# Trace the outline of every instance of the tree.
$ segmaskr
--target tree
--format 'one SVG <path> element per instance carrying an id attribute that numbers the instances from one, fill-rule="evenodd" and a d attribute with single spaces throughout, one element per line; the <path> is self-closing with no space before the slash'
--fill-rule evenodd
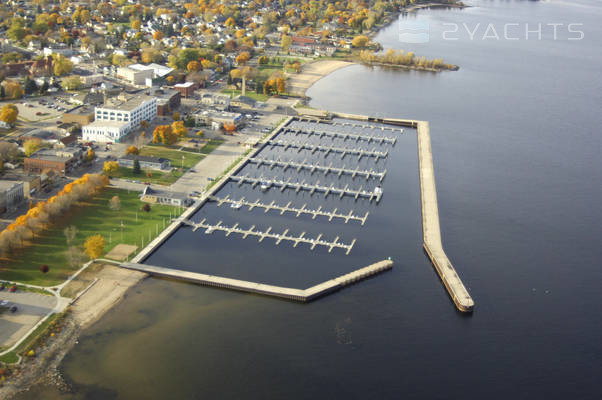
<path id="1" fill-rule="evenodd" d="M 33 79 L 32 80 L 29 76 L 25 78 L 24 85 L 24 92 L 27 94 L 31 94 L 37 91 L 38 89 L 37 85 Z"/>
<path id="2" fill-rule="evenodd" d="M 10 161 L 17 157 L 19 153 L 18 146 L 16 143 L 6 142 L 0 142 L 0 161 Z"/>
<path id="3" fill-rule="evenodd" d="M 118 172 L 119 168 L 119 166 L 118 162 L 114 161 L 105 161 L 103 165 L 103 172 L 109 175 L 111 175 Z"/>
<path id="4" fill-rule="evenodd" d="M 139 155 L 140 151 L 139 150 L 136 146 L 132 145 L 126 149 L 126 155 L 128 154 Z"/>
<path id="5" fill-rule="evenodd" d="M 358 35 L 353 38 L 352 42 L 352 46 L 358 48 L 363 48 L 367 46 L 370 42 L 370 38 L 364 35 Z"/>
<path id="6" fill-rule="evenodd" d="M 82 85 L 83 84 L 80 77 L 76 75 L 73 75 L 62 79 L 61 86 L 62 86 L 64 90 L 75 90 L 79 89 Z"/>
<path id="7" fill-rule="evenodd" d="M 49 88 L 49 85 L 47 81 L 45 79 L 44 81 L 40 88 L 39 89 L 39 94 L 42 95 L 46 94 Z"/>
<path id="8" fill-rule="evenodd" d="M 23 145 L 25 155 L 28 157 L 30 156 L 41 148 L 42 143 L 41 139 L 37 138 L 33 138 L 26 140 Z"/>
<path id="9" fill-rule="evenodd" d="M 136 158 L 133 163 L 133 174 L 139 175 L 141 173 L 141 169 L 140 164 L 138 159 Z"/>
<path id="10" fill-rule="evenodd" d="M 64 56 L 59 54 L 55 54 L 53 62 L 54 62 L 54 74 L 57 76 L 63 76 L 69 74 L 73 69 L 73 63 L 68 59 Z"/>
<path id="11" fill-rule="evenodd" d="M 86 161 L 92 161 L 95 157 L 95 152 L 91 148 L 87 150 L 86 157 Z"/>
<path id="12" fill-rule="evenodd" d="M 258 58 L 258 62 L 261 66 L 262 65 L 268 64 L 269 60 L 269 58 L 267 56 L 263 55 Z"/>
<path id="13" fill-rule="evenodd" d="M 163 33 L 160 31 L 155 31 L 153 34 L 153 39 L 155 40 L 159 40 L 163 39 Z"/>
<path id="14" fill-rule="evenodd" d="M 40 270 L 42 273 L 46 273 L 49 272 L 49 266 L 46 264 L 44 264 L 40 266 Z"/>
<path id="15" fill-rule="evenodd" d="M 178 141 L 178 136 L 174 134 L 170 125 L 158 125 L 153 132 L 153 136 L 152 143 L 161 143 L 169 145 L 173 144 Z"/>
<path id="16" fill-rule="evenodd" d="M 146 212 L 150 212 L 151 208 L 149 204 L 147 203 L 146 203 L 142 206 L 142 210 Z"/>
<path id="17" fill-rule="evenodd" d="M 84 244 L 85 252 L 91 259 L 95 259 L 100 257 L 103 253 L 105 245 L 105 241 L 103 237 L 99 234 L 88 237 Z"/>
<path id="18" fill-rule="evenodd" d="M 172 118 L 175 122 L 176 121 L 180 120 L 180 113 L 176 111 L 172 114 Z"/>
<path id="19" fill-rule="evenodd" d="M 148 126 L 148 121 L 146 120 L 142 120 L 140 123 L 141 128 L 146 129 Z"/>
<path id="20" fill-rule="evenodd" d="M 187 70 L 190 72 L 195 72 L 200 70 L 201 69 L 201 65 L 198 61 L 192 60 L 194 61 L 190 61 L 187 65 Z"/>
<path id="21" fill-rule="evenodd" d="M 188 130 L 185 125 L 183 121 L 174 121 L 171 126 L 173 134 L 179 136 L 179 137 L 183 137 L 187 136 L 188 132 Z"/>
<path id="22" fill-rule="evenodd" d="M 278 93 L 284 93 L 286 88 L 285 80 L 282 78 L 277 78 L 276 81 L 276 89 Z"/>
<path id="23" fill-rule="evenodd" d="M 197 136 L 202 137 L 204 136 L 204 132 L 203 130 L 199 130 L 196 134 Z"/>
<path id="24" fill-rule="evenodd" d="M 5 97 L 9 98 L 10 99 L 18 99 L 22 97 L 23 95 L 23 90 L 20 83 L 15 81 L 5 81 L 4 83 L 3 81 L 3 86 L 5 93 Z"/>
<path id="25" fill-rule="evenodd" d="M 231 17 L 230 17 L 225 21 L 225 25 L 230 28 L 234 27 L 236 24 L 235 20 Z"/>
<path id="26" fill-rule="evenodd" d="M 241 93 L 243 96 L 246 95 L 246 80 L 253 77 L 257 74 L 257 70 L 248 66 L 243 66 L 243 67 L 236 69 L 230 71 L 230 76 L 234 79 L 242 79 L 242 89 Z"/>
<path id="27" fill-rule="evenodd" d="M 13 104 L 7 104 L 2 107 L 2 108 L 0 112 L 0 121 L 2 121 L 8 124 L 14 124 L 17 120 L 17 119 L 19 112 L 17 107 Z"/>
<path id="28" fill-rule="evenodd" d="M 66 252 L 66 257 L 69 264 L 72 267 L 80 266 L 84 261 L 85 254 L 83 253 L 79 247 L 75 246 L 69 246 Z"/>
<path id="29" fill-rule="evenodd" d="M 73 226 L 75 225 L 70 225 L 63 230 L 64 236 L 65 236 L 67 245 L 71 245 L 77 235 L 78 231 L 77 227 Z"/>
<path id="30" fill-rule="evenodd" d="M 239 65 L 246 65 L 250 58 L 250 53 L 247 51 L 242 51 L 235 59 L 236 63 Z"/>
<path id="31" fill-rule="evenodd" d="M 109 208 L 114 211 L 116 211 L 120 210 L 121 206 L 121 202 L 119 197 L 118 196 L 114 196 L 110 199 L 109 204 Z"/>
<path id="32" fill-rule="evenodd" d="M 141 21 L 137 19 L 131 22 L 131 28 L 134 30 L 140 30 L 141 26 Z"/>
<path id="33" fill-rule="evenodd" d="M 292 37 L 288 35 L 282 35 L 281 42 L 281 46 L 282 50 L 287 51 L 288 51 L 292 43 Z"/>

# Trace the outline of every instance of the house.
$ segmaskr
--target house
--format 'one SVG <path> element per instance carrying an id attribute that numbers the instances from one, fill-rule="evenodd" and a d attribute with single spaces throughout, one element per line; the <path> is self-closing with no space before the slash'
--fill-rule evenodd
<path id="1" fill-rule="evenodd" d="M 160 204 L 164 204 L 178 206 L 188 206 L 193 203 L 193 200 L 186 195 L 182 193 L 178 193 L 161 190 L 153 189 L 149 186 L 146 186 L 141 195 L 141 201 L 148 203 Z"/>
<path id="2" fill-rule="evenodd" d="M 143 169 L 166 170 L 171 168 L 171 163 L 169 159 L 146 156 L 135 155 L 131 154 L 128 154 L 118 159 L 118 162 L 120 166 L 129 168 L 133 168 L 134 164 L 134 160 L 138 160 L 141 168 Z"/>
<path id="3" fill-rule="evenodd" d="M 88 125 L 82 126 L 83 141 L 95 141 L 117 143 L 125 136 L 140 125 L 141 121 L 152 121 L 157 115 L 157 98 L 144 94 L 140 94 L 132 96 L 122 94 L 116 97 L 108 99 L 103 106 L 95 108 L 94 122 Z"/>
<path id="4" fill-rule="evenodd" d="M 0 213 L 2 213 L 16 209 L 21 203 L 24 199 L 24 183 L 21 181 L 4 180 L 0 180 Z"/>

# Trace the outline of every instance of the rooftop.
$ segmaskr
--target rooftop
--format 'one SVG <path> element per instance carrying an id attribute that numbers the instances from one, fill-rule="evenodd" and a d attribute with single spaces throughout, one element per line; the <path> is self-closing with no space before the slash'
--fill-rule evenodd
<path id="1" fill-rule="evenodd" d="M 151 101 L 154 97 L 149 96 L 145 94 L 137 94 L 128 96 L 123 94 L 116 97 L 110 98 L 105 101 L 104 105 L 98 108 L 117 109 L 123 111 L 129 111 L 133 110 L 138 107 L 144 102 Z"/>
<path id="2" fill-rule="evenodd" d="M 124 121 L 110 121 L 100 120 L 98 121 L 94 121 L 87 125 L 84 126 L 87 127 L 99 127 L 97 128 L 106 127 L 119 127 L 117 128 L 124 126 L 128 124 L 128 122 Z"/>
<path id="3" fill-rule="evenodd" d="M 23 183 L 24 182 L 12 180 L 0 180 L 0 191 L 5 192 L 3 191 L 8 191 L 12 189 L 17 185 L 19 185 Z"/>

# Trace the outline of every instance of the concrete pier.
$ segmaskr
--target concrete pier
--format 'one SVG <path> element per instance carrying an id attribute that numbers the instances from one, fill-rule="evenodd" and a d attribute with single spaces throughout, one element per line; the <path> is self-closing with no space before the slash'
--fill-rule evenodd
<path id="1" fill-rule="evenodd" d="M 255 163 L 259 166 L 263 165 L 267 165 L 272 168 L 276 167 L 280 167 L 286 170 L 289 168 L 295 169 L 299 171 L 302 169 L 308 170 L 312 173 L 316 171 L 322 172 L 326 175 L 332 173 L 340 176 L 343 174 L 351 175 L 353 179 L 357 176 L 364 176 L 367 180 L 373 178 L 378 179 L 381 183 L 387 173 L 386 168 L 384 171 L 364 170 L 360 170 L 358 166 L 354 169 L 346 168 L 344 166 L 340 168 L 332 166 L 332 163 L 328 166 L 306 163 L 306 160 L 300 163 L 289 161 L 283 161 L 279 159 L 273 160 L 262 158 L 254 157 L 249 159 L 249 163 Z"/>
<path id="2" fill-rule="evenodd" d="M 327 217 L 330 222 L 333 219 L 342 219 L 346 224 L 350 221 L 360 221 L 362 226 L 364 225 L 370 212 L 366 212 L 364 216 L 355 215 L 352 210 L 348 214 L 337 212 L 337 208 L 331 211 L 322 210 L 322 205 L 317 209 L 311 209 L 307 208 L 305 203 L 301 208 L 291 207 L 291 202 L 283 206 L 282 205 L 278 205 L 273 201 L 269 204 L 265 203 L 261 203 L 258 198 L 255 202 L 246 201 L 244 197 L 238 200 L 230 199 L 228 194 L 225 198 L 221 198 L 214 196 L 210 196 L 209 200 L 216 202 L 218 206 L 220 206 L 225 203 L 249 207 L 248 208 L 250 211 L 257 207 L 258 208 L 264 208 L 266 213 L 271 210 L 279 211 L 281 215 L 287 212 L 293 213 L 298 217 L 303 214 L 307 215 L 311 215 L 313 220 L 318 216 Z"/>
<path id="3" fill-rule="evenodd" d="M 194 232 L 200 228 L 205 229 L 205 234 L 210 234 L 217 230 L 225 232 L 227 237 L 232 233 L 236 233 L 241 235 L 243 239 L 249 236 L 257 237 L 261 243 L 265 238 L 270 238 L 275 240 L 276 246 L 282 241 L 289 241 L 293 242 L 293 247 L 297 247 L 299 243 L 309 244 L 312 251 L 317 246 L 322 246 L 328 248 L 329 253 L 335 248 L 339 248 L 345 250 L 345 254 L 348 255 L 352 249 L 356 241 L 355 239 L 349 244 L 338 242 L 339 238 L 338 236 L 331 242 L 321 239 L 322 234 L 318 235 L 315 239 L 311 238 L 305 237 L 306 232 L 302 232 L 299 236 L 294 236 L 288 235 L 288 228 L 282 234 L 273 233 L 271 226 L 265 231 L 255 230 L 255 224 L 248 229 L 239 228 L 237 222 L 233 227 L 224 226 L 220 220 L 217 224 L 208 224 L 204 218 L 201 222 L 196 222 L 185 219 L 182 219 L 181 223 L 192 227 Z"/>
<path id="4" fill-rule="evenodd" d="M 391 269 L 394 263 L 389 260 L 384 260 L 324 282 L 306 289 L 298 289 L 282 287 L 253 282 L 234 279 L 156 266 L 128 262 L 122 263 L 120 267 L 144 272 L 154 276 L 170 278 L 198 284 L 223 288 L 234 290 L 271 296 L 303 302 L 307 302 L 338 290 L 372 276 Z"/>
<path id="5" fill-rule="evenodd" d="M 341 158 L 343 158 L 347 155 L 358 155 L 358 159 L 365 157 L 375 157 L 376 159 L 385 158 L 388 156 L 388 151 L 384 152 L 374 150 L 366 150 L 355 148 L 328 146 L 314 145 L 306 143 L 301 143 L 279 140 L 268 140 L 267 143 L 272 146 L 282 146 L 286 150 L 289 148 L 294 148 L 299 150 L 297 151 L 305 150 L 309 150 L 313 153 L 317 151 L 325 152 L 325 156 L 332 152 L 333 153 L 341 153 Z"/>
<path id="6" fill-rule="evenodd" d="M 428 122 L 420 121 L 417 128 L 420 183 L 422 208 L 423 245 L 441 279 L 458 309 L 465 312 L 471 312 L 475 306 L 473 300 L 463 284 L 443 249 L 441 238 L 434 170 Z"/>
<path id="7" fill-rule="evenodd" d="M 355 134 L 332 131 L 320 130 L 309 130 L 290 128 L 283 129 L 283 133 L 292 133 L 296 136 L 300 135 L 317 136 L 321 138 L 324 137 L 329 137 L 333 139 L 338 138 L 342 138 L 344 141 L 349 140 L 354 140 L 357 142 L 361 141 L 365 141 L 369 143 L 374 142 L 380 144 L 390 144 L 394 145 L 398 139 L 394 137 L 388 137 L 364 135 Z"/>
<path id="8" fill-rule="evenodd" d="M 244 183 L 249 183 L 254 187 L 259 184 L 266 185 L 268 189 L 272 187 L 277 187 L 282 191 L 288 188 L 295 189 L 297 192 L 302 189 L 309 191 L 312 196 L 316 192 L 323 192 L 325 197 L 329 195 L 329 194 L 343 196 L 345 195 L 354 197 L 356 200 L 361 197 L 366 198 L 370 201 L 374 200 L 378 203 L 382 196 L 382 192 L 362 190 L 362 186 L 359 190 L 348 189 L 348 186 L 341 188 L 330 186 L 323 186 L 319 185 L 319 181 L 315 184 L 309 184 L 304 182 L 291 182 L 290 177 L 287 181 L 258 178 L 252 178 L 245 175 L 241 176 L 231 176 L 230 179 L 236 182 L 240 185 Z"/>

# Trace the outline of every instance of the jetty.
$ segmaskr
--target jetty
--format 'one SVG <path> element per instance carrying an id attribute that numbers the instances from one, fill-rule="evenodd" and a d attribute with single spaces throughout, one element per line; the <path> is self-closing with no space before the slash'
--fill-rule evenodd
<path id="1" fill-rule="evenodd" d="M 420 183 L 422 210 L 423 242 L 423 246 L 453 301 L 458 309 L 464 312 L 471 312 L 474 307 L 474 302 L 444 251 L 441 238 L 437 199 L 429 126 L 428 122 L 420 121 L 417 128 Z"/>
<path id="2" fill-rule="evenodd" d="M 344 174 L 351 175 L 352 179 L 358 176 L 366 177 L 366 180 L 373 179 L 378 179 L 381 183 L 387 173 L 386 168 L 384 171 L 366 170 L 360 170 L 359 166 L 354 169 L 344 167 L 333 167 L 332 162 L 330 165 L 326 166 L 318 164 L 308 163 L 306 158 L 301 162 L 285 161 L 278 159 L 274 160 L 257 157 L 253 157 L 249 159 L 249 163 L 254 163 L 259 166 L 266 165 L 272 168 L 277 167 L 283 168 L 285 171 L 290 168 L 295 170 L 298 172 L 303 169 L 305 170 L 309 170 L 312 175 L 315 171 L 323 172 L 326 176 L 330 173 L 340 176 Z"/>
<path id="3" fill-rule="evenodd" d="M 390 260 L 383 260 L 341 276 L 321 283 L 306 289 L 299 289 L 283 287 L 210 275 L 157 266 L 128 262 L 120 263 L 121 267 L 146 273 L 150 275 L 169 278 L 204 285 L 270 296 L 302 302 L 307 302 L 338 290 L 367 278 L 391 269 L 394 263 Z"/>
<path id="4" fill-rule="evenodd" d="M 291 133 L 297 136 L 301 135 L 318 136 L 319 138 L 328 137 L 333 139 L 340 138 L 344 141 L 351 140 L 355 140 L 356 142 L 363 141 L 370 143 L 374 142 L 380 144 L 390 144 L 395 145 L 397 138 L 393 137 L 376 136 L 368 135 L 364 135 L 340 132 L 323 130 L 316 130 L 312 129 L 310 130 L 291 128 L 285 128 L 282 133 Z"/>
<path id="5" fill-rule="evenodd" d="M 305 181 L 299 182 L 291 181 L 291 178 L 285 181 L 281 180 L 260 178 L 253 178 L 246 175 L 241 176 L 233 175 L 229 179 L 238 183 L 239 186 L 245 183 L 249 183 L 254 187 L 260 184 L 266 190 L 272 187 L 279 188 L 281 192 L 288 188 L 293 189 L 298 193 L 301 190 L 309 191 L 311 196 L 316 192 L 323 192 L 325 197 L 329 195 L 337 195 L 341 198 L 344 196 L 350 196 L 356 199 L 361 198 L 367 198 L 370 202 L 374 200 L 378 203 L 382 196 L 382 191 L 375 190 L 365 191 L 361 185 L 359 190 L 350 189 L 348 184 L 344 188 L 336 187 L 332 184 L 329 186 L 320 186 L 318 180 L 315 184 L 305 183 Z"/>
<path id="6" fill-rule="evenodd" d="M 303 143 L 272 139 L 266 142 L 273 147 L 278 146 L 282 146 L 286 151 L 290 148 L 296 148 L 299 152 L 302 150 L 310 150 L 313 154 L 317 151 L 325 152 L 325 157 L 330 153 L 341 153 L 341 158 L 343 158 L 347 155 L 358 155 L 358 160 L 364 157 L 373 157 L 377 159 L 388 157 L 388 151 L 382 152 L 375 149 L 371 150 L 366 150 L 359 148 L 338 147 L 332 146 L 312 145 L 314 144 Z"/>
<path id="7" fill-rule="evenodd" d="M 265 231 L 261 231 L 255 230 L 255 224 L 248 229 L 240 228 L 238 223 L 232 226 L 228 226 L 222 225 L 222 220 L 215 224 L 208 224 L 204 218 L 200 223 L 185 219 L 181 221 L 183 225 L 187 225 L 192 227 L 194 232 L 200 228 L 205 229 L 205 234 L 210 234 L 216 231 L 222 231 L 226 233 L 226 237 L 233 233 L 240 234 L 244 240 L 249 236 L 257 237 L 260 243 L 266 238 L 274 239 L 277 246 L 282 240 L 293 242 L 293 247 L 297 247 L 299 243 L 309 244 L 312 251 L 317 246 L 322 246 L 328 248 L 329 253 L 335 248 L 339 248 L 344 249 L 347 256 L 350 253 L 356 241 L 356 238 L 349 244 L 339 243 L 339 235 L 332 241 L 322 240 L 323 234 L 318 234 L 316 238 L 305 237 L 306 232 L 302 232 L 299 236 L 293 236 L 288 234 L 289 229 L 285 229 L 281 234 L 272 232 L 272 226 Z"/>
<path id="8" fill-rule="evenodd" d="M 264 208 L 266 213 L 272 210 L 279 211 L 281 216 L 286 212 L 296 214 L 296 218 L 302 215 L 311 215 L 313 220 L 314 219 L 319 216 L 327 217 L 329 221 L 336 219 L 342 219 L 346 224 L 350 221 L 360 221 L 362 226 L 364 225 L 370 212 L 367 212 L 362 216 L 354 214 L 352 210 L 347 213 L 338 212 L 338 208 L 336 208 L 331 211 L 323 210 L 321 205 L 316 209 L 311 209 L 306 207 L 306 203 L 299 208 L 291 206 L 292 202 L 289 202 L 285 205 L 277 205 L 274 200 L 270 204 L 262 203 L 258 198 L 255 202 L 248 201 L 243 197 L 238 200 L 231 199 L 230 195 L 226 195 L 223 199 L 216 196 L 209 196 L 208 199 L 217 203 L 218 207 L 222 206 L 224 203 L 240 207 L 245 206 L 251 211 L 255 208 Z"/>

